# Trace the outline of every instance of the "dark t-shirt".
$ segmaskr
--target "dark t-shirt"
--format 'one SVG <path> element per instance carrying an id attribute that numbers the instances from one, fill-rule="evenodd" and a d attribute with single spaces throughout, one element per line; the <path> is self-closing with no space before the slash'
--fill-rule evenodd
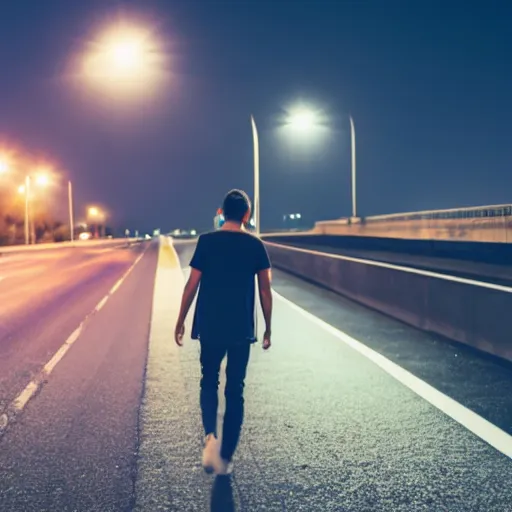
<path id="1" fill-rule="evenodd" d="M 190 266 L 202 272 L 192 331 L 192 339 L 212 339 L 225 338 L 221 341 L 256 341 L 254 320 L 255 316 L 255 274 L 270 267 L 270 261 L 263 242 L 258 238 L 246 232 L 220 230 L 200 236 Z"/>

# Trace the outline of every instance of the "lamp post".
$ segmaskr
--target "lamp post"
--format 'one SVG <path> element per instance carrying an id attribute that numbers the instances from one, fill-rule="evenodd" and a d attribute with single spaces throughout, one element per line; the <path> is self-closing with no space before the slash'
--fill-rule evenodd
<path id="1" fill-rule="evenodd" d="M 350 122 L 351 134 L 351 177 L 352 199 L 352 217 L 355 218 L 357 217 L 356 188 L 356 149 L 355 128 L 353 118 L 351 115 L 349 118 Z"/>
<path id="2" fill-rule="evenodd" d="M 68 205 L 69 213 L 70 235 L 70 241 L 73 242 L 74 240 L 74 225 L 73 202 L 73 191 L 72 184 L 71 180 L 68 180 Z"/>
<path id="3" fill-rule="evenodd" d="M 253 174 L 254 176 L 254 199 L 253 212 L 255 227 L 255 232 L 256 236 L 260 236 L 260 185 L 259 162 L 259 140 L 257 127 L 253 116 L 251 114 L 251 120 L 253 140 L 254 164 Z"/>
<path id="4" fill-rule="evenodd" d="M 25 218 L 24 222 L 25 234 L 25 244 L 35 243 L 35 224 L 32 209 L 32 175 L 26 175 L 24 184 L 17 190 L 25 195 Z M 73 204 L 73 199 L 72 182 L 68 179 L 68 206 L 70 230 L 70 241 L 74 241 L 74 227 Z M 37 186 L 44 187 L 48 185 L 49 179 L 46 174 L 40 174 L 35 177 L 35 183 Z"/>
<path id="5" fill-rule="evenodd" d="M 253 212 L 255 227 L 255 233 L 258 237 L 261 233 L 260 224 L 260 165 L 259 138 L 257 126 L 253 115 L 251 115 L 251 122 L 253 141 L 253 151 L 254 199 Z M 288 117 L 286 124 L 300 131 L 305 132 L 312 129 L 317 124 L 317 116 L 311 109 L 301 109 Z"/>
<path id="6" fill-rule="evenodd" d="M 36 242 L 35 225 L 32 209 L 32 179 L 31 175 L 26 175 L 24 186 L 20 187 L 19 191 L 25 195 L 25 217 L 24 221 L 25 235 L 25 244 L 28 245 Z M 47 185 L 49 181 L 47 176 L 43 174 L 36 176 L 35 181 L 36 185 L 43 187 Z"/>
<path id="7" fill-rule="evenodd" d="M 25 184 L 23 188 L 23 192 L 25 195 L 25 217 L 24 222 L 25 240 L 25 244 L 28 245 L 30 244 L 30 239 L 29 216 L 30 214 L 29 209 L 30 201 L 29 197 L 30 193 L 30 177 L 28 174 L 25 179 Z"/>
<path id="8" fill-rule="evenodd" d="M 259 140 L 257 126 L 253 115 L 251 115 L 251 121 L 253 141 L 254 163 L 254 202 L 253 209 L 256 235 L 260 235 L 260 178 L 259 155 Z M 318 124 L 318 120 L 314 111 L 308 109 L 302 108 L 291 114 L 288 118 L 287 125 L 302 134 L 307 133 Z M 356 176 L 356 144 L 355 125 L 352 115 L 349 115 L 351 143 L 351 187 L 352 209 L 352 217 L 357 218 Z"/>

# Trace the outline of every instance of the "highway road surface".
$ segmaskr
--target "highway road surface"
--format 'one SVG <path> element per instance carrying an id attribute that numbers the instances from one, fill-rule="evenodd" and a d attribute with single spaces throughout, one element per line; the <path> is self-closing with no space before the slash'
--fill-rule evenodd
<path id="1" fill-rule="evenodd" d="M 181 350 L 173 344 L 172 333 L 194 243 L 160 240 L 130 246 L 73 248 L 0 258 L 0 511 L 32 512 L 281 511 L 512 511 L 512 367 L 435 336 L 427 335 L 278 271 L 274 273 L 275 315 L 272 350 L 264 352 L 259 345 L 253 346 L 246 388 L 246 422 L 232 478 L 217 478 L 203 474 L 200 465 L 202 435 L 198 399 L 199 372 L 197 343 L 189 339 Z"/>

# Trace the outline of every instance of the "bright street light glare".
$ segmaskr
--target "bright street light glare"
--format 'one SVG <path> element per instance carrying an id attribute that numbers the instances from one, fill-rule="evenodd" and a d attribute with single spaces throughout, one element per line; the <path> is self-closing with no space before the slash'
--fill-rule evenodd
<path id="1" fill-rule="evenodd" d="M 20 185 L 18 188 L 18 193 L 20 194 L 24 194 L 25 192 L 25 187 L 24 185 Z"/>
<path id="2" fill-rule="evenodd" d="M 310 110 L 302 109 L 291 114 L 288 120 L 288 125 L 300 131 L 307 131 L 314 127 L 317 120 L 314 112 Z"/>
<path id="3" fill-rule="evenodd" d="M 150 26 L 123 21 L 119 21 L 106 28 L 92 44 L 90 49 L 81 56 L 81 74 L 86 83 L 116 100 L 154 93 L 154 89 L 159 85 L 164 76 L 167 59 Z"/>
<path id="4" fill-rule="evenodd" d="M 143 68 L 145 55 L 143 41 L 132 36 L 127 35 L 120 38 L 122 39 L 111 41 L 107 47 L 107 57 L 114 73 L 118 74 L 119 78 L 131 75 L 135 76 Z"/>
<path id="5" fill-rule="evenodd" d="M 99 214 L 99 209 L 96 207 L 90 207 L 88 210 L 89 216 L 94 217 L 98 216 Z"/>
<path id="6" fill-rule="evenodd" d="M 287 159 L 291 159 L 304 164 L 312 159 L 321 152 L 324 153 L 327 146 L 332 140 L 333 133 L 331 129 L 329 116 L 324 108 L 313 103 L 305 102 L 297 102 L 289 106 L 283 108 L 283 113 L 280 119 L 279 126 L 279 144 L 288 149 Z"/>
<path id="7" fill-rule="evenodd" d="M 49 179 L 47 175 L 45 174 L 41 174 L 37 176 L 35 181 L 38 186 L 47 186 L 49 183 Z"/>

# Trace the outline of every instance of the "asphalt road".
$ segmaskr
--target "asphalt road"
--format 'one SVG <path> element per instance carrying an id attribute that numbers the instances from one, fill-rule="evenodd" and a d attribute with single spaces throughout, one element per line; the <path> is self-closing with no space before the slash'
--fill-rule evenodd
<path id="1" fill-rule="evenodd" d="M 80 336 L 48 377 L 40 390 L 10 422 L 0 441 L 0 511 L 128 511 L 133 498 L 138 409 L 141 400 L 157 249 L 155 245 L 139 244 L 131 247 L 63 249 L 49 253 L 43 252 L 2 259 L 0 266 L 1 333 L 0 342 L 0 394 L 4 409 L 34 379 L 75 329 L 86 319 Z M 147 252 L 100 311 L 93 313 L 95 308 L 135 262 L 143 250 Z"/>
<path id="2" fill-rule="evenodd" d="M 395 363 L 445 395 L 499 427 L 512 435 L 512 367 L 435 336 L 422 333 L 328 292 L 276 271 L 273 279 L 276 293 L 272 349 L 264 353 L 259 345 L 253 346 L 246 388 L 246 422 L 232 478 L 213 478 L 203 473 L 200 466 L 202 433 L 198 402 L 199 384 L 198 344 L 189 339 L 181 350 L 172 343 L 172 332 L 193 243 L 176 243 L 179 256 L 167 245 L 145 244 L 130 248 L 78 250 L 30 260 L 13 258 L 0 264 L 0 296 L 10 309 L 1 313 L 0 368 L 2 406 L 10 404 L 85 318 L 80 334 L 24 409 L 14 417 L 0 438 L 0 511 L 116 512 L 195 511 L 512 511 L 512 461 L 373 361 L 362 350 L 347 343 L 348 336 Z M 109 293 L 107 302 L 95 313 L 95 307 Z M 115 285 L 131 269 L 121 284 Z"/>

